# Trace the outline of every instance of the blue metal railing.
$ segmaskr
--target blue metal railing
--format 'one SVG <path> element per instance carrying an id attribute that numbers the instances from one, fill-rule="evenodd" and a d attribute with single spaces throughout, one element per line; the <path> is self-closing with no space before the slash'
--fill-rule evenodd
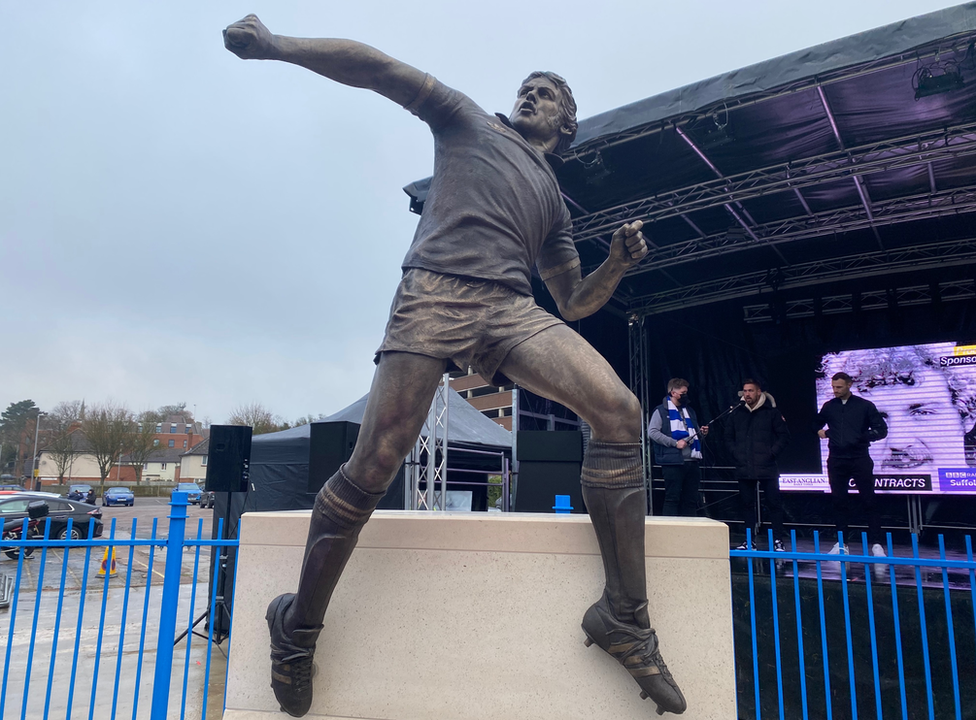
<path id="1" fill-rule="evenodd" d="M 910 556 L 897 556 L 889 534 L 884 558 L 872 555 L 865 535 L 861 537 L 862 554 L 847 554 L 842 537 L 838 554 L 823 553 L 815 532 L 811 551 L 800 548 L 794 531 L 787 551 L 730 550 L 739 713 L 740 717 L 844 720 L 858 718 L 975 718 L 976 698 L 976 564 L 971 537 L 964 537 L 964 549 L 949 550 L 940 536 L 937 552 L 923 558 L 917 538 L 913 536 Z M 201 555 L 237 546 L 238 540 L 205 537 L 202 518 L 193 537 L 187 537 L 187 501 L 184 493 L 174 493 L 165 538 L 154 519 L 149 537 L 139 538 L 135 519 L 127 538 L 117 537 L 114 519 L 106 536 L 72 541 L 45 538 L 3 541 L 5 548 L 34 548 L 35 556 L 0 564 L 0 574 L 15 564 L 10 608 L 0 611 L 0 636 L 6 640 L 0 691 L 0 718 L 198 718 L 210 720 L 221 715 L 219 663 L 230 649 L 230 638 L 215 637 L 214 622 L 204 637 L 192 633 L 198 611 L 218 607 L 218 582 L 200 583 Z M 90 578 L 106 548 L 125 556 L 123 574 Z M 186 633 L 180 656 L 173 645 L 181 628 Z M 144 673 L 152 671 L 151 689 L 143 687 Z M 164 553 L 163 574 L 157 570 L 159 553 Z M 194 638 L 206 638 L 205 649 Z"/>
<path id="2" fill-rule="evenodd" d="M 212 581 L 209 593 L 200 593 L 199 573 L 201 551 L 238 546 L 237 539 L 223 539 L 223 521 L 219 522 L 215 540 L 204 536 L 203 519 L 199 520 L 195 538 L 186 537 L 187 493 L 173 493 L 166 537 L 158 536 L 158 522 L 154 518 L 150 538 L 138 538 L 135 518 L 128 538 L 117 537 L 114 518 L 107 537 L 93 538 L 95 523 L 89 523 L 88 539 L 51 540 L 48 521 L 42 538 L 29 538 L 26 522 L 20 540 L 3 540 L 3 546 L 17 555 L 13 592 L 8 611 L 0 611 L 0 634 L 7 636 L 0 692 L 0 718 L 122 718 L 164 720 L 177 715 L 170 712 L 176 690 L 180 691 L 180 718 L 198 716 L 203 720 L 220 716 L 224 699 L 211 697 L 214 637 L 213 622 L 207 635 L 205 658 L 191 666 L 194 614 L 205 602 L 208 613 L 216 604 L 217 581 Z M 128 551 L 124 577 L 112 578 L 115 551 Z M 185 616 L 186 631 L 182 662 L 174 654 L 175 638 Z M 133 621 L 139 624 L 137 650 L 126 650 L 126 633 Z M 60 563 L 59 582 L 46 585 L 48 565 Z M 90 583 L 91 567 L 103 557 L 102 577 Z M 145 585 L 133 584 L 136 566 L 145 567 Z M 145 669 L 153 671 L 151 691 L 141 687 Z M 202 685 L 202 696 L 190 695 L 190 678 Z M 164 573 L 160 576 L 155 563 L 159 552 L 165 553 Z M 31 615 L 18 616 L 18 610 L 33 601 Z M 146 635 L 157 622 L 155 644 Z M 65 655 L 70 653 L 70 672 L 64 671 Z M 43 698 L 31 688 L 39 685 L 45 688 Z M 41 551 L 28 558 L 25 548 Z M 142 587 L 142 602 L 132 602 Z M 66 536 L 72 538 L 72 524 L 69 520 Z M 192 558 L 192 572 L 187 570 L 188 555 Z M 99 608 L 98 613 L 85 612 L 92 606 Z M 47 663 L 36 661 L 47 652 Z M 12 649 L 26 644 L 26 652 Z M 181 684 L 173 684 L 182 671 Z M 195 666 L 204 667 L 200 678 Z M 93 557 L 93 547 L 101 551 Z"/>
<path id="3" fill-rule="evenodd" d="M 769 551 L 758 551 L 747 532 L 747 549 L 731 551 L 738 701 L 740 717 L 771 718 L 899 718 L 959 719 L 976 717 L 976 683 L 972 680 L 976 661 L 976 572 L 971 537 L 964 537 L 965 550 L 950 558 L 943 535 L 938 537 L 938 553 L 922 557 L 917 536 L 912 535 L 911 556 L 898 556 L 889 533 L 885 555 L 874 555 L 864 533 L 861 537 L 862 554 L 849 554 L 842 535 L 833 554 L 821 552 L 819 534 L 814 533 L 813 552 L 799 550 L 794 530 L 786 552 L 772 550 L 773 538 L 769 531 Z M 781 631 L 784 624 L 795 627 L 795 637 Z"/>

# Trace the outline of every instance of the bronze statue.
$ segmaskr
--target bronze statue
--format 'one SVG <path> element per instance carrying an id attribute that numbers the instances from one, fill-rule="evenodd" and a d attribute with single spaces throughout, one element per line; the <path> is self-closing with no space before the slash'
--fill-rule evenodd
<path id="1" fill-rule="evenodd" d="M 275 59 L 299 65 L 342 84 L 371 89 L 399 104 L 429 124 L 435 139 L 434 174 L 425 207 L 403 266 L 404 274 L 395 296 L 357 444 L 350 461 L 326 482 L 315 500 L 298 591 L 275 598 L 266 612 L 271 636 L 272 686 L 283 711 L 300 718 L 311 706 L 313 654 L 329 600 L 361 530 L 417 438 L 447 362 L 473 368 L 496 385 L 511 381 L 567 406 L 588 422 L 593 432 L 582 467 L 583 496 L 601 548 L 606 577 L 605 593 L 583 616 L 586 645 L 595 643 L 622 663 L 660 712 L 683 713 L 686 702 L 662 659 L 648 618 L 644 552 L 645 499 L 639 440 L 641 429 L 640 404 L 600 354 L 563 322 L 540 308 L 531 296 L 530 273 L 535 265 L 566 320 L 591 316 L 609 300 L 625 272 L 648 253 L 639 221 L 625 224 L 613 234 L 608 260 L 584 279 L 572 237 L 571 222 L 552 168 L 576 135 L 576 105 L 566 81 L 553 73 L 533 73 L 522 85 L 510 117 L 488 114 L 469 98 L 426 74 L 361 43 L 339 39 L 302 39 L 274 35 L 252 14 L 224 30 L 225 47 L 243 59 Z"/>

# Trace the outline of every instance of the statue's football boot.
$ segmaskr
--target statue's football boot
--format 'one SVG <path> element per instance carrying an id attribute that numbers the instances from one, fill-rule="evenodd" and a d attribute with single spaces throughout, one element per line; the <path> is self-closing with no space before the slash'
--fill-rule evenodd
<path id="1" fill-rule="evenodd" d="M 284 594 L 275 598 L 269 605 L 266 616 L 271 636 L 271 659 L 272 663 L 271 686 L 283 711 L 294 717 L 301 717 L 308 713 L 312 700 L 312 679 L 315 673 L 313 658 L 317 639 L 323 627 L 297 629 L 287 635 L 282 624 L 285 612 L 295 598 L 295 594 Z"/>
<path id="2" fill-rule="evenodd" d="M 605 593 L 601 600 L 591 606 L 584 615 L 582 627 L 586 637 L 585 643 L 588 647 L 594 643 L 621 663 L 641 688 L 641 697 L 656 702 L 658 715 L 668 712 L 680 714 L 686 710 L 687 706 L 684 696 L 668 669 L 660 653 L 658 639 L 654 629 L 649 627 L 646 602 L 634 614 L 643 621 L 640 625 L 633 625 L 622 622 L 614 618 Z"/>

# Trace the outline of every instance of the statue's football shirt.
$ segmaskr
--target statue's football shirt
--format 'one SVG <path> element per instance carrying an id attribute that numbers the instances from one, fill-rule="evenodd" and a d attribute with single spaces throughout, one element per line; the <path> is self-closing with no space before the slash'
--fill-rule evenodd
<path id="1" fill-rule="evenodd" d="M 561 162 L 557 156 L 541 153 L 524 140 L 504 116 L 489 114 L 464 94 L 445 85 L 428 75 L 417 99 L 406 108 L 430 125 L 435 141 L 434 170 L 429 192 L 412 244 L 402 264 L 403 269 L 415 268 L 499 282 L 522 294 L 531 295 L 531 270 L 535 265 L 544 281 L 581 264 L 572 236 L 571 219 L 560 192 L 551 164 Z"/>

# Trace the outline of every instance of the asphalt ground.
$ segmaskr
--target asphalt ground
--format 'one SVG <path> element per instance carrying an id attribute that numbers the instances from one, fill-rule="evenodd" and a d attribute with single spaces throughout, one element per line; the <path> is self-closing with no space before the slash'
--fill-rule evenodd
<path id="1" fill-rule="evenodd" d="M 0 671 L 7 681 L 0 718 L 149 718 L 159 635 L 159 616 L 166 551 L 160 547 L 135 546 L 116 549 L 116 576 L 99 576 L 105 548 L 49 548 L 23 560 L 15 617 L 11 607 L 0 609 Z M 192 635 L 175 643 L 168 716 L 216 720 L 221 717 L 228 641 L 211 645 L 209 676 L 206 618 L 195 627 L 204 636 Z M 206 612 L 210 601 L 209 573 L 211 548 L 186 548 L 182 554 L 177 635 Z M 115 536 L 129 538 L 134 519 L 137 539 L 150 538 L 153 518 L 157 520 L 157 538 L 168 535 L 170 507 L 166 498 L 137 498 L 135 507 L 103 507 L 104 539 L 109 537 L 112 519 L 116 519 Z M 190 506 L 187 536 L 196 537 L 203 519 L 201 537 L 210 537 L 212 510 Z M 16 577 L 18 562 L 0 554 L 0 573 Z M 11 641 L 10 622 L 15 624 Z"/>
<path id="2" fill-rule="evenodd" d="M 137 497 L 133 506 L 100 506 L 104 526 L 103 535 L 108 537 L 113 519 L 116 523 L 116 537 L 130 537 L 133 520 L 136 520 L 137 538 L 150 538 L 154 519 L 157 523 L 157 537 L 167 537 L 170 511 L 169 498 Z M 187 509 L 188 518 L 186 536 L 196 538 L 200 519 L 203 521 L 202 537 L 211 538 L 213 509 L 203 509 L 195 505 L 190 505 Z"/>

